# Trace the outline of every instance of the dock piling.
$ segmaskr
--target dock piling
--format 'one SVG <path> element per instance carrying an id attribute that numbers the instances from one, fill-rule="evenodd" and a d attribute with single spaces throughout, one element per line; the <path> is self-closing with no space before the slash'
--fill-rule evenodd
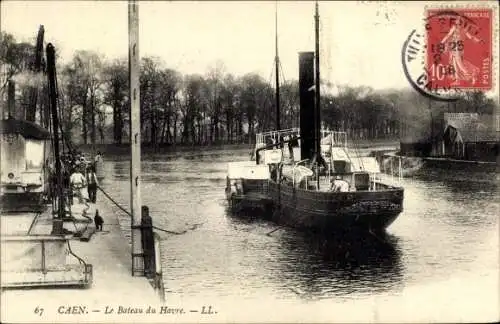
<path id="1" fill-rule="evenodd" d="M 148 206 L 142 206 L 141 211 L 142 215 L 141 222 L 142 242 L 142 246 L 144 258 L 144 274 L 150 281 L 150 282 L 162 301 L 165 299 L 164 292 L 163 278 L 162 274 L 160 245 L 161 241 L 160 236 L 155 233 L 152 219 L 150 215 Z"/>
<path id="2" fill-rule="evenodd" d="M 155 244 L 153 234 L 153 228 L 152 219 L 149 214 L 149 210 L 148 206 L 142 206 L 141 211 L 142 216 L 141 218 L 142 246 L 144 258 L 144 273 L 147 278 L 153 278 L 155 273 L 156 268 L 155 261 Z"/>

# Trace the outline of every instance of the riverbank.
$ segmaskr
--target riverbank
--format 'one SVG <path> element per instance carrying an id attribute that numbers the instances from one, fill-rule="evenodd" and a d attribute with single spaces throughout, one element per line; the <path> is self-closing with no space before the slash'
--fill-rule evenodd
<path id="1" fill-rule="evenodd" d="M 146 154 L 166 154 L 171 153 L 194 152 L 217 151 L 244 150 L 252 150 L 255 146 L 255 144 L 242 143 L 236 144 L 224 144 L 202 145 L 168 145 L 154 147 L 150 145 L 143 144 L 141 147 L 141 153 Z M 115 144 L 85 144 L 75 145 L 78 149 L 88 153 L 99 151 L 105 155 L 118 156 L 130 154 L 130 147 L 128 143 L 119 145 Z M 399 148 L 399 141 L 392 139 L 374 139 L 372 140 L 364 140 L 350 141 L 347 146 L 363 149 L 371 148 L 389 150 L 395 150 Z"/>

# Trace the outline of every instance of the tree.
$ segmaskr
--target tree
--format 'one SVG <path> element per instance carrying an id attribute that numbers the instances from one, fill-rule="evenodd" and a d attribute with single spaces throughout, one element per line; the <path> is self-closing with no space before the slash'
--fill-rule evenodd
<path id="1" fill-rule="evenodd" d="M 8 82 L 12 82 L 17 89 L 20 96 L 17 101 L 19 109 L 13 113 L 15 117 L 22 118 L 29 118 L 34 121 L 37 106 L 40 106 L 40 111 L 43 111 L 42 107 L 46 103 L 37 101 L 38 94 L 46 82 L 46 79 L 38 69 L 35 69 L 35 45 L 25 42 L 17 42 L 13 35 L 1 31 L 0 36 L 0 96 L 5 96 Z M 42 65 L 38 67 L 43 70 L 43 62 L 38 62 Z M 41 116 L 43 122 L 46 116 Z"/>
<path id="2" fill-rule="evenodd" d="M 201 75 L 189 75 L 185 77 L 184 83 L 183 96 L 184 101 L 181 107 L 182 129 L 182 134 L 181 143 L 201 143 L 201 123 L 200 121 L 201 117 L 200 112 L 205 106 L 203 94 L 204 80 Z M 196 130 L 196 123 L 198 127 L 198 133 Z"/>
<path id="3" fill-rule="evenodd" d="M 121 144 L 123 139 L 123 131 L 125 118 L 123 117 L 128 111 L 129 102 L 128 97 L 129 86 L 128 73 L 128 69 L 125 60 L 115 60 L 103 68 L 103 80 L 106 90 L 104 93 L 104 100 L 103 102 L 111 106 L 113 110 L 113 142 L 116 144 Z"/>
<path id="4" fill-rule="evenodd" d="M 203 118 L 207 114 L 211 122 L 210 127 L 210 132 L 209 141 L 217 143 L 219 140 L 220 120 L 222 109 L 223 80 L 225 72 L 225 68 L 222 62 L 218 61 L 214 66 L 209 69 L 206 80 L 205 85 L 207 108 L 207 112 L 202 112 Z"/>
<path id="5" fill-rule="evenodd" d="M 246 120 L 248 124 L 248 134 L 251 141 L 254 137 L 255 133 L 255 128 L 258 127 L 262 130 L 266 130 L 269 129 L 272 119 L 269 118 L 272 106 L 273 91 L 269 84 L 264 81 L 261 76 L 251 73 L 243 76 L 240 81 L 241 83 L 241 88 L 240 103 L 246 117 Z"/>
<path id="6" fill-rule="evenodd" d="M 280 123 L 283 128 L 291 128 L 299 126 L 300 111 L 299 102 L 299 88 L 298 81 L 294 80 L 286 83 L 280 87 L 280 95 L 281 114 Z M 325 104 L 323 100 L 323 108 Z"/>
<path id="7" fill-rule="evenodd" d="M 241 112 L 239 108 L 238 100 L 238 96 L 241 91 L 241 89 L 235 78 L 232 75 L 228 74 L 224 77 L 222 84 L 221 96 L 222 116 L 222 122 L 224 123 L 226 132 L 226 142 L 233 143 L 236 132 L 237 134 L 236 126 L 238 125 L 238 121 L 242 116 Z"/>
<path id="8" fill-rule="evenodd" d="M 158 100 L 158 104 L 160 105 L 162 114 L 161 119 L 161 132 L 160 143 L 171 143 L 176 141 L 177 123 L 177 112 L 179 104 L 179 95 L 182 84 L 182 79 L 180 73 L 171 69 L 162 69 L 159 74 L 159 83 L 160 90 Z M 171 129 L 173 125 L 173 129 L 174 135 L 171 134 Z"/>
<path id="9" fill-rule="evenodd" d="M 18 43 L 15 39 L 13 35 L 3 32 L 0 33 L 0 54 L 1 78 L 0 92 L 3 94 L 6 88 L 8 81 L 12 79 L 15 75 L 28 70 L 33 63 L 33 58 L 35 51 L 35 49 L 33 45 L 29 43 L 23 42 Z"/>
<path id="10" fill-rule="evenodd" d="M 74 55 L 72 61 L 63 69 L 68 78 L 68 82 L 70 101 L 81 108 L 82 139 L 86 145 L 88 141 L 88 127 L 90 126 L 91 143 L 95 145 L 96 139 L 96 115 L 102 113 L 98 108 L 102 100 L 104 93 L 102 77 L 101 73 L 103 65 L 101 55 L 95 52 L 87 51 L 77 51 Z"/>

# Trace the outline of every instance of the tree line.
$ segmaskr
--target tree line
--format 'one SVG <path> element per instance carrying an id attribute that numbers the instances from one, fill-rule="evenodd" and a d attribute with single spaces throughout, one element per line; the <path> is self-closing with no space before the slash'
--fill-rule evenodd
<path id="1" fill-rule="evenodd" d="M 140 79 L 141 135 L 143 143 L 155 146 L 180 144 L 199 145 L 231 143 L 248 143 L 253 140 L 256 132 L 271 130 L 276 126 L 275 88 L 270 81 L 253 72 L 237 77 L 226 70 L 222 62 L 215 62 L 205 73 L 185 75 L 170 67 L 158 57 L 143 57 L 141 64 Z M 496 103 L 481 92 L 465 93 L 461 99 L 452 104 L 436 102 L 424 97 L 412 90 L 392 90 L 376 91 L 369 87 L 337 86 L 333 91 L 328 84 L 322 84 L 321 117 L 324 128 L 347 131 L 350 137 L 356 139 L 399 139 L 402 134 L 427 132 L 432 118 L 445 111 L 464 112 L 493 113 Z M 60 115 L 64 134 L 73 134 L 73 139 L 86 144 L 112 140 L 116 145 L 128 142 L 129 105 L 128 90 L 128 64 L 126 59 L 107 60 L 96 51 L 75 51 L 71 61 L 57 66 Z M 34 46 L 26 42 L 17 42 L 12 35 L 2 32 L 0 60 L 1 68 L 1 94 L 4 107 L 7 101 L 6 90 L 8 81 L 13 80 L 17 85 L 16 98 L 17 116 L 23 117 L 23 112 L 32 102 L 30 89 L 37 87 L 40 93 L 47 93 L 45 78 L 29 73 L 35 51 Z M 299 89 L 297 80 L 292 80 L 280 85 L 280 123 L 282 128 L 298 127 L 299 123 Z M 37 102 L 38 111 L 42 111 L 48 104 L 46 96 Z M 106 122 L 108 115 L 112 115 L 112 122 Z"/>

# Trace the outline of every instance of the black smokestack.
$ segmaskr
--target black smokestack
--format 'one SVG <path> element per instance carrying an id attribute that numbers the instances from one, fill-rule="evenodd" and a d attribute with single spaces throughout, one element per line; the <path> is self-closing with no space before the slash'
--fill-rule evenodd
<path id="1" fill-rule="evenodd" d="M 315 130 L 314 125 L 315 121 L 314 106 L 315 102 L 314 81 L 314 52 L 301 52 L 299 55 L 299 83 L 300 105 L 300 136 L 302 140 L 301 145 L 301 159 L 312 159 L 314 151 L 314 134 Z"/>
<path id="2" fill-rule="evenodd" d="M 7 105 L 8 109 L 8 118 L 14 117 L 15 111 L 15 82 L 11 80 L 9 80 L 8 83 L 8 93 L 7 91 L 8 99 Z"/>

